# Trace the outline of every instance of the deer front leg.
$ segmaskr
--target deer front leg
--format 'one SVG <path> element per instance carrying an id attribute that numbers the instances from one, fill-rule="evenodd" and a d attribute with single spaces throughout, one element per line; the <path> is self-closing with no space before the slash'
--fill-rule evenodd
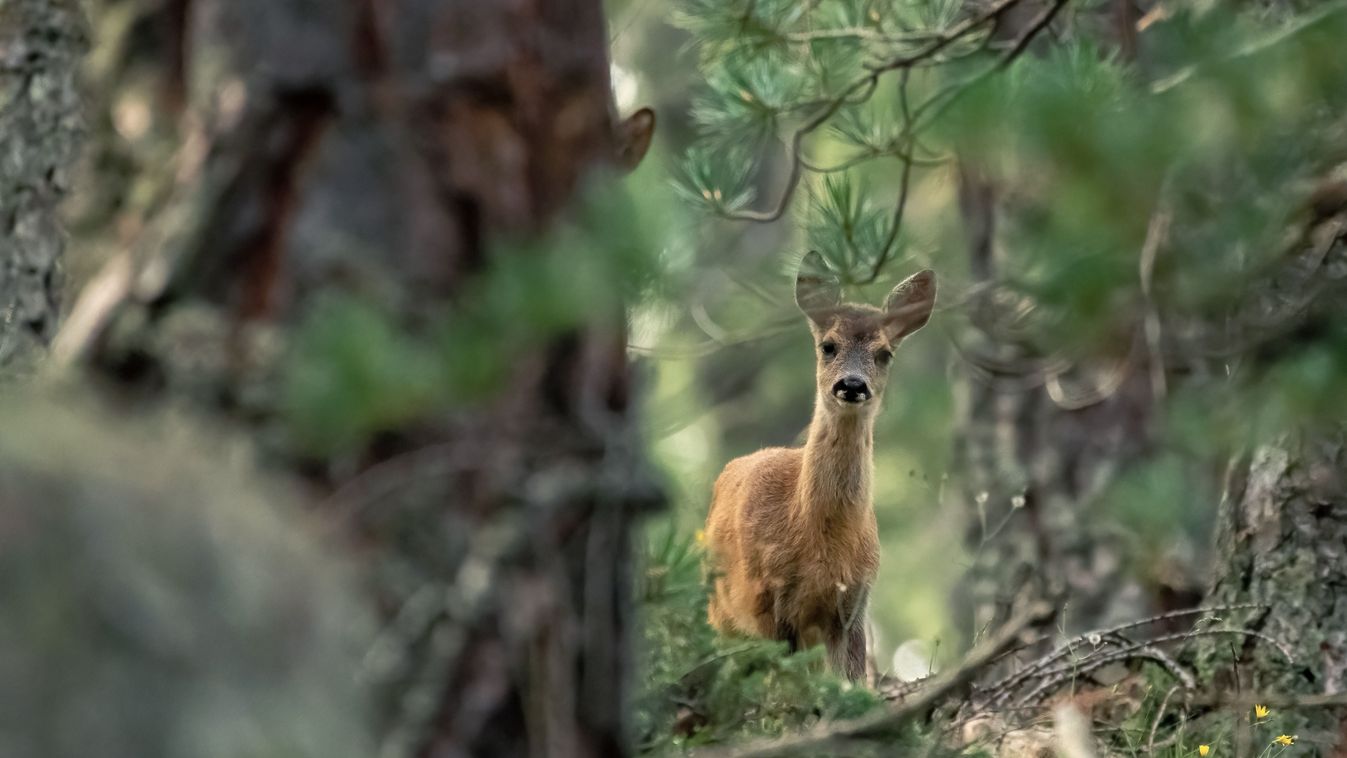
<path id="1" fill-rule="evenodd" d="M 785 587 L 777 587 L 773 593 L 773 619 L 774 627 L 773 636 L 775 640 L 788 642 L 790 654 L 798 652 L 801 648 L 799 634 L 787 611 L 791 606 Z"/>
<path id="2" fill-rule="evenodd" d="M 829 641 L 828 648 L 830 663 L 835 672 L 854 682 L 861 681 L 865 678 L 867 649 L 866 641 L 865 612 L 868 602 L 868 588 L 859 588 L 850 596 L 839 599 L 839 611 L 840 627 L 835 635 Z"/>
<path id="3" fill-rule="evenodd" d="M 863 618 L 857 620 L 847 634 L 845 669 L 845 675 L 850 681 L 857 682 L 863 681 L 866 677 L 867 651 L 866 625 Z"/>

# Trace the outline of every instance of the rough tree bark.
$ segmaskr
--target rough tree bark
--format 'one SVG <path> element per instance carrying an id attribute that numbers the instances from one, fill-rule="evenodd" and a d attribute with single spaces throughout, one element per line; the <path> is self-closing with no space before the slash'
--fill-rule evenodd
<path id="1" fill-rule="evenodd" d="M 623 313 L 616 307 L 512 357 L 491 400 L 384 431 L 355 452 L 317 458 L 289 448 L 276 431 L 281 402 L 276 384 L 293 326 L 311 316 L 318 299 L 336 291 L 376 303 L 410 334 L 461 312 L 493 258 L 494 241 L 540 233 L 561 216 L 592 173 L 640 159 L 652 124 L 644 117 L 619 125 L 612 114 L 605 21 L 600 0 L 399 0 L 195 0 L 164 5 L 158 29 L 177 29 L 186 106 L 171 186 L 132 244 L 137 255 L 113 261 L 86 291 L 58 348 L 62 360 L 86 364 L 122 402 L 176 398 L 250 428 L 281 465 L 305 477 L 321 502 L 339 515 L 369 551 L 390 625 L 370 664 L 387 700 L 385 755 L 625 755 L 630 532 L 640 512 L 659 503 L 659 493 L 645 476 L 631 421 Z M 180 68 L 169 55 L 165 77 Z"/>
<path id="2" fill-rule="evenodd" d="M 1281 642 L 1293 658 L 1289 661 L 1277 647 L 1251 640 L 1240 654 L 1241 687 L 1252 692 L 1323 694 L 1347 692 L 1347 473 L 1346 437 L 1339 431 L 1308 433 L 1268 441 L 1243 459 L 1232 462 L 1227 492 L 1222 503 L 1216 541 L 1217 566 L 1208 601 L 1213 604 L 1257 603 L 1265 606 L 1244 618 L 1244 626 Z M 1297 711 L 1301 738 L 1328 752 L 1330 745 L 1347 745 L 1347 708 Z M 1209 651 L 1226 674 L 1228 652 L 1217 649 Z"/>
<path id="3" fill-rule="evenodd" d="M 0 372 L 19 370 L 48 344 L 58 326 L 61 267 L 64 240 L 56 208 L 68 190 L 68 169 L 73 162 L 83 133 L 76 78 L 80 60 L 87 47 L 86 30 L 78 1 L 13 0 L 0 7 L 0 220 Z"/>

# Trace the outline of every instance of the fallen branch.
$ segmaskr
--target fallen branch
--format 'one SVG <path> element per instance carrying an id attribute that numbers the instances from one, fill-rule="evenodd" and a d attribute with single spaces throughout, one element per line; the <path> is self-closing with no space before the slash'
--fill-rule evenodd
<path id="1" fill-rule="evenodd" d="M 1151 652 L 1154 645 L 1188 640 L 1197 637 L 1232 635 L 1261 640 L 1274 646 L 1289 661 L 1293 659 L 1289 651 L 1276 639 L 1262 633 L 1240 629 L 1217 629 L 1213 630 L 1198 630 L 1161 636 L 1139 643 L 1128 645 L 1107 653 L 1093 653 L 1080 660 L 1037 673 L 1034 678 L 1042 678 L 1041 683 L 1017 701 L 1018 705 L 1032 705 L 1048 695 L 1058 687 L 1110 663 L 1119 662 L 1140 658 L 1158 660 Z M 1178 676 L 1181 682 L 1190 683 L 1192 678 L 1186 674 Z"/>
<path id="2" fill-rule="evenodd" d="M 1070 638 L 1045 655 L 1027 665 L 1022 669 L 986 687 L 984 692 L 990 697 L 993 706 L 1002 705 L 1017 686 L 1032 678 L 1057 672 L 1047 670 L 1055 663 L 1067 657 L 1079 648 L 1088 645 L 1096 648 L 1106 642 L 1116 642 L 1122 632 L 1163 621 L 1192 616 L 1217 614 L 1265 607 L 1259 604 L 1235 604 L 1229 605 L 1171 611 L 1116 625 L 1105 629 L 1086 632 Z M 1148 644 L 1167 640 L 1149 640 Z"/>

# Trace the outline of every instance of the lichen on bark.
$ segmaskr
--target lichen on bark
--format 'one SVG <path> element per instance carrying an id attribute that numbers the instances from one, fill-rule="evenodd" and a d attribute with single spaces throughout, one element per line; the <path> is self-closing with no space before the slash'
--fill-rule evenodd
<path id="1" fill-rule="evenodd" d="M 68 189 L 67 175 L 83 136 L 80 99 L 76 82 L 78 64 L 87 47 L 87 33 L 79 3 L 72 0 L 8 0 L 0 5 L 0 221 L 0 351 L 0 369 L 9 374 L 33 359 L 54 335 L 59 319 L 60 267 L 64 241 L 57 208 Z"/>

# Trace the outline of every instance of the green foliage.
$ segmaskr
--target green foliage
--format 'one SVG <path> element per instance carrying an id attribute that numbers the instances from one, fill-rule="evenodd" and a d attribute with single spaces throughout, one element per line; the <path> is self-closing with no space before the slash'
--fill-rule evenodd
<path id="1" fill-rule="evenodd" d="M 891 226 L 891 213 L 874 205 L 865 187 L 847 173 L 825 177 L 819 192 L 811 194 L 810 212 L 807 219 L 806 238 L 811 249 L 834 251 L 832 256 L 838 265 L 844 282 L 864 281 L 870 272 L 869 251 L 879 250 L 888 236 Z"/>
<path id="2" fill-rule="evenodd" d="M 748 208 L 754 199 L 755 193 L 749 182 L 751 174 L 751 161 L 747 159 L 742 146 L 707 146 L 693 149 L 679 168 L 679 175 L 673 185 L 676 192 L 688 202 L 713 208 L 718 212 L 736 212 Z"/>
<path id="3" fill-rule="evenodd" d="M 1324 172 L 1323 157 L 1341 153 L 1347 69 L 1336 43 L 1347 29 L 1347 13 L 1333 5 L 1271 25 L 1266 18 L 1182 8 L 1146 37 L 1148 70 L 1125 63 L 1080 35 L 1069 36 L 1040 56 L 1022 56 L 1002 74 L 976 49 L 976 33 L 931 57 L 929 69 L 882 74 L 875 88 L 845 89 L 867 73 L 856 61 L 883 62 L 921 51 L 923 35 L 950 28 L 961 15 L 958 2 L 854 3 L 684 2 L 677 19 L 694 34 L 706 82 L 695 108 L 703 139 L 687 160 L 685 196 L 712 212 L 731 216 L 753 202 L 745 186 L 764 159 L 756 146 L 773 133 L 785 138 L 841 91 L 854 93 L 805 143 L 805 245 L 820 248 L 842 272 L 858 276 L 898 257 L 886 246 L 893 211 L 896 171 L 888 173 L 887 187 L 861 181 L 867 163 L 894 158 L 903 162 L 932 147 L 945 148 L 1016 187 L 1018 212 L 1008 216 L 1003 240 L 1012 284 L 1036 305 L 1030 335 L 1051 350 L 1086 351 L 1132 330 L 1142 296 L 1136 261 L 1155 213 L 1171 213 L 1173 238 L 1155 275 L 1156 296 L 1165 311 L 1206 316 L 1230 303 L 1230 294 L 1258 279 L 1281 251 L 1281 231 L 1300 197 L 1291 189 Z M 822 159 L 842 146 L 852 147 L 842 174 L 815 174 L 809 168 L 839 163 Z"/>
<path id="4" fill-rule="evenodd" d="M 1161 582 L 1169 561 L 1177 560 L 1194 565 L 1192 543 L 1177 538 L 1185 534 L 1200 534 L 1213 517 L 1220 493 L 1215 491 L 1200 462 L 1203 458 L 1170 452 L 1159 454 L 1145 465 L 1125 471 L 1101 499 L 1101 510 L 1124 526 L 1131 542 L 1126 553 L 1134 564 L 1136 573 L 1145 575 L 1155 572 L 1150 578 Z M 1173 554 L 1177 545 L 1179 554 Z"/>
<path id="5" fill-rule="evenodd" d="M 1303 711 L 1264 706 L 1263 716 L 1253 708 L 1189 709 L 1182 704 L 1182 692 L 1171 692 L 1174 681 L 1156 665 L 1148 664 L 1143 669 L 1147 684 L 1144 698 L 1135 712 L 1109 736 L 1119 755 L 1140 756 L 1159 756 L 1163 758 L 1191 758 L 1198 755 L 1199 746 L 1207 745 L 1209 758 L 1240 754 L 1235 743 L 1242 739 L 1253 748 L 1253 755 L 1264 757 L 1278 755 L 1313 755 L 1313 747 L 1307 751 L 1303 745 L 1291 749 L 1277 742 L 1278 735 L 1298 735 L 1307 732 Z M 1227 657 L 1221 664 L 1229 668 L 1228 653 L 1217 653 Z M 1149 750 L 1153 732 L 1155 751 Z M 1225 645 L 1216 645 L 1213 649 L 1223 649 Z"/>
<path id="6" fill-rule="evenodd" d="M 369 304 L 345 298 L 328 298 L 317 303 L 296 339 L 297 346 L 287 388 L 287 403 L 300 444 L 309 448 L 340 449 L 358 444 L 367 431 L 390 428 L 439 399 L 444 379 L 429 351 L 397 329 L 392 319 Z"/>
<path id="7" fill-rule="evenodd" d="M 706 623 L 706 592 L 700 579 L 701 551 L 695 539 L 670 528 L 650 539 L 642 592 L 644 671 L 637 698 L 637 733 L 643 752 L 660 753 L 753 736 L 777 735 L 820 720 L 857 717 L 879 704 L 875 694 L 837 678 L 825 670 L 822 648 L 787 656 L 784 643 L 718 637 Z"/>
<path id="8" fill-rule="evenodd" d="M 1145 34 L 1144 67 L 1120 59 L 1068 25 L 1062 39 L 998 72 L 990 56 L 944 51 L 929 68 L 885 74 L 873 92 L 862 90 L 803 142 L 808 163 L 792 211 L 802 230 L 783 257 L 792 260 L 800 249 L 820 249 L 845 282 L 892 281 L 908 260 L 929 254 L 943 279 L 962 270 L 963 230 L 954 225 L 931 246 L 917 240 L 938 235 L 938 217 L 896 213 L 904 157 L 954 155 L 1003 187 L 1007 209 L 997 220 L 1000 284 L 1020 303 L 1012 333 L 1041 353 L 1102 365 L 1132 354 L 1124 371 L 1136 371 L 1145 308 L 1152 307 L 1164 331 L 1169 365 L 1196 366 L 1189 381 L 1174 387 L 1157 429 L 1160 455 L 1125 473 L 1104 497 L 1103 510 L 1124 529 L 1132 563 L 1142 572 L 1162 555 L 1201 558 L 1200 540 L 1217 500 L 1210 461 L 1265 435 L 1347 416 L 1347 406 L 1334 389 L 1347 374 L 1347 344 L 1336 329 L 1317 327 L 1286 334 L 1286 314 L 1296 314 L 1315 281 L 1288 281 L 1261 305 L 1270 273 L 1287 267 L 1288 238 L 1309 187 L 1342 160 L 1347 137 L 1347 59 L 1339 53 L 1347 16 L 1340 4 L 1279 16 L 1181 8 Z M 793 95 L 795 108 L 777 96 L 769 110 L 783 139 L 824 98 L 860 73 L 849 61 L 880 61 L 920 48 L 919 42 L 885 38 L 900 26 L 911 32 L 949 28 L 960 14 L 960 3 L 853 4 L 824 2 L 810 15 L 776 3 L 685 3 L 682 20 L 695 36 L 709 84 L 698 103 L 705 144 L 739 144 L 737 152 L 721 154 L 714 168 L 737 189 L 750 185 L 764 159 L 736 140 L 750 132 L 715 114 L 740 108 L 716 72 L 767 64 L 759 89 Z M 945 166 L 911 165 L 913 196 L 955 180 Z M 1144 283 L 1138 262 L 1158 216 L 1168 218 L 1153 269 Z M 685 195 L 713 213 L 732 214 L 753 202 L 745 189 L 730 203 L 707 202 L 703 182 Z M 830 74 L 817 75 L 842 48 L 853 52 Z M 1225 333 L 1190 332 L 1194 323 L 1229 324 Z M 759 33 L 742 38 L 727 31 L 747 19 Z M 809 34 L 829 33 L 826 55 Z M 710 167 L 695 150 L 687 165 Z M 894 219 L 903 225 L 889 248 Z M 767 63 L 787 61 L 777 73 Z"/>
<path id="9" fill-rule="evenodd" d="M 1327 58 L 1327 36 L 1347 31 L 1347 12 L 1317 15 L 1315 24 L 1274 32 L 1233 19 L 1182 15 L 1171 23 L 1188 32 L 1159 47 L 1157 57 L 1174 61 L 1177 72 L 1150 78 L 1083 43 L 1065 43 L 1041 58 L 1023 58 L 1006 77 L 983 79 L 963 97 L 948 119 L 950 144 L 1026 187 L 1034 211 L 1017 215 L 1007 241 L 1018 283 L 1040 305 L 1040 339 L 1055 346 L 1097 344 L 1130 325 L 1141 293 L 1135 263 L 1154 213 L 1170 212 L 1175 235 L 1155 276 L 1164 310 L 1193 314 L 1229 307 L 1232 294 L 1260 280 L 1284 249 L 1283 234 L 1298 196 L 1278 189 L 1299 186 L 1324 170 L 1321 157 L 1335 152 L 1325 140 L 1341 140 L 1340 112 L 1347 96 L 1347 65 Z"/>
<path id="10" fill-rule="evenodd" d="M 718 135 L 756 143 L 774 134 L 783 109 L 800 97 L 804 87 L 804 71 L 786 61 L 776 59 L 772 56 L 754 57 L 733 55 L 708 75 L 708 92 L 693 102 L 692 116 L 702 132 L 712 138 Z"/>
<path id="11" fill-rule="evenodd" d="M 538 347 L 553 336 L 597 321 L 609 323 L 619 320 L 626 304 L 657 292 L 662 225 L 618 189 L 606 188 L 592 191 L 569 218 L 553 226 L 544 237 L 505 242 L 494 251 L 485 270 L 465 283 L 452 312 L 401 314 L 394 304 L 347 296 L 319 299 L 304 317 L 292 345 L 284 375 L 284 407 L 290 441 L 303 452 L 332 453 L 354 448 L 373 434 L 444 411 L 483 402 L 500 389 L 500 378 L 517 360 L 533 358 Z"/>
<path id="12" fill-rule="evenodd" d="M 1028 359 L 1021 377 L 1013 360 L 996 381 L 1041 394 L 1047 365 L 1069 365 L 1068 379 L 1128 379 L 1144 393 L 1150 369 L 1167 379 L 1135 440 L 1149 456 L 1119 474 L 1087 512 L 1102 532 L 1120 536 L 1125 560 L 1143 587 L 1161 580 L 1156 564 L 1178 561 L 1195 574 L 1203 560 L 1225 455 L 1267 435 L 1347 418 L 1340 387 L 1347 374 L 1347 344 L 1337 323 L 1344 277 L 1340 242 L 1328 259 L 1306 254 L 1325 241 L 1296 238 L 1307 225 L 1306 199 L 1317 182 L 1347 170 L 1347 55 L 1347 7 L 1340 3 L 1231 8 L 1205 3 L 1179 4 L 1141 33 L 1136 61 L 1114 53 L 1093 25 L 1095 8 L 1072 4 L 1029 51 L 1003 66 L 1010 44 L 973 33 L 908 68 L 896 64 L 863 87 L 871 67 L 925 49 L 924 40 L 973 15 L 966 3 L 945 1 L 809 3 L 683 0 L 677 21 L 692 34 L 704 82 L 696 99 L 699 140 L 685 160 L 681 190 L 694 209 L 732 219 L 745 210 L 771 211 L 783 196 L 788 229 L 774 228 L 770 243 L 780 248 L 772 274 L 790 270 L 804 249 L 819 248 L 845 282 L 882 291 L 918 260 L 942 276 L 940 325 L 956 344 L 916 341 L 897 362 L 907 423 L 886 437 L 881 416 L 877 464 L 878 510 L 888 566 L 920 553 L 921 519 L 938 520 L 945 480 L 922 469 L 946 464 L 929 450 L 948 441 L 948 390 L 951 373 L 983 377 L 962 364 L 966 323 L 982 315 L 992 342 Z M 748 348 L 727 342 L 721 354 L 765 363 L 750 389 L 723 403 L 700 430 L 700 489 L 726 457 L 768 443 L 787 445 L 805 419 L 807 378 L 798 345 L 782 337 Z M 969 285 L 969 234 L 955 192 L 966 174 L 986 179 L 995 191 L 994 274 L 991 318 L 975 312 L 981 292 Z M 764 295 L 747 286 L 711 302 L 723 324 L 785 319 L 787 276 Z M 888 632 L 912 633 L 903 613 L 921 602 L 891 588 L 925 584 L 939 571 L 929 565 L 882 578 L 873 597 Z M 1195 737 L 1216 740 L 1204 721 L 1168 751 L 1191 756 Z M 686 657 L 679 674 L 719 649 L 702 648 Z M 785 185 L 795 157 L 801 158 L 799 184 Z M 696 520 L 704 503 L 695 497 L 683 509 Z M 714 263 L 740 277 L 748 266 Z M 1108 482 L 1074 482 L 1084 493 Z M 1134 741 L 1151 724 L 1128 726 Z M 695 604 L 678 618 L 697 618 Z"/>

